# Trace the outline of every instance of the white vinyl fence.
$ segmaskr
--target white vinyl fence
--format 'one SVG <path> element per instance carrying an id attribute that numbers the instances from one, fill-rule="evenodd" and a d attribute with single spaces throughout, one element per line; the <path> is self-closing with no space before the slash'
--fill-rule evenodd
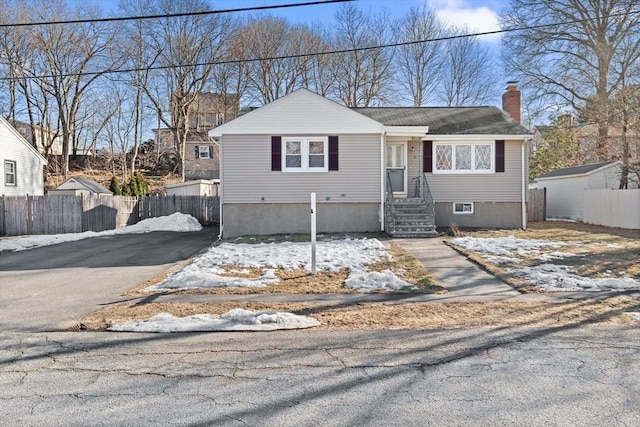
<path id="1" fill-rule="evenodd" d="M 603 189 L 601 190 L 584 190 L 584 213 L 583 222 L 593 224 L 615 227 L 633 229 L 640 229 L 640 189 L 633 189 L 617 190 Z"/>

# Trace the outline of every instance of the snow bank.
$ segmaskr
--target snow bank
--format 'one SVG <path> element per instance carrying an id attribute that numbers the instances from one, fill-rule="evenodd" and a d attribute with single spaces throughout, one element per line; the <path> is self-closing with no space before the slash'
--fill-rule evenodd
<path id="1" fill-rule="evenodd" d="M 297 329 L 308 328 L 320 325 L 317 320 L 306 316 L 296 315 L 291 313 L 266 310 L 257 312 L 236 308 L 218 317 L 204 314 L 195 315 L 186 317 L 176 317 L 168 313 L 160 313 L 145 320 L 126 322 L 110 326 L 107 330 L 112 331 L 139 332 L 181 332 L 224 331 L 269 331 L 283 329 Z"/>
<path id="2" fill-rule="evenodd" d="M 171 215 L 162 217 L 145 219 L 133 225 L 127 226 L 121 228 L 99 232 L 93 232 L 73 233 L 50 235 L 37 235 L 5 239 L 0 239 L 0 252 L 5 251 L 19 251 L 56 244 L 80 240 L 88 238 L 124 234 L 139 234 L 157 231 L 190 232 L 199 231 L 203 228 L 196 219 L 190 215 L 179 213 L 175 213 Z"/>
<path id="3" fill-rule="evenodd" d="M 416 290 L 417 287 L 399 278 L 391 271 L 387 269 L 381 272 L 367 272 L 363 271 L 351 273 L 344 283 L 345 287 L 364 292 L 384 290 Z"/>

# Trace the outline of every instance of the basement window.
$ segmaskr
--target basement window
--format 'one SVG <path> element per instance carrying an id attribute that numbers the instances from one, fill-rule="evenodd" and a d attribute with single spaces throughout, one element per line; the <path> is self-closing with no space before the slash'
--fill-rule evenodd
<path id="1" fill-rule="evenodd" d="M 456 214 L 473 214 L 474 212 L 474 204 L 471 202 L 457 202 L 453 203 L 453 213 Z"/>

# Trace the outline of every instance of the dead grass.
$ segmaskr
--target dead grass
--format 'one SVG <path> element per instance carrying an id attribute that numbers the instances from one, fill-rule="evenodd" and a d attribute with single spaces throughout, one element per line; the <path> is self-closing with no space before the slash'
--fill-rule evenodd
<path id="1" fill-rule="evenodd" d="M 254 311 L 263 310 L 287 311 L 312 317 L 321 322 L 320 329 L 366 330 L 379 329 L 441 329 L 483 327 L 557 327 L 582 324 L 613 325 L 637 325 L 637 321 L 625 312 L 640 311 L 640 303 L 631 297 L 617 297 L 601 301 L 570 301 L 561 303 L 531 302 L 438 303 L 368 303 L 355 305 L 296 303 L 239 303 L 235 302 L 190 304 L 184 303 L 119 304 L 96 312 L 81 320 L 86 330 L 102 330 L 115 323 L 145 319 L 157 313 L 165 312 L 181 317 L 197 314 L 220 315 L 234 308 L 241 308 Z"/>
<path id="2" fill-rule="evenodd" d="M 528 230 L 497 230 L 465 232 L 467 236 L 492 238 L 511 236 L 526 239 L 536 239 L 562 242 L 569 244 L 560 248 L 542 250 L 542 252 L 551 252 L 555 251 L 570 252 L 581 255 L 548 262 L 572 266 L 582 277 L 597 278 L 630 277 L 640 279 L 640 231 L 611 228 L 571 222 L 543 222 L 539 223 L 531 223 Z M 514 265 L 499 265 L 488 261 L 485 256 L 453 245 L 457 250 L 512 286 L 524 293 L 540 293 L 537 289 L 525 280 L 515 277 L 506 270 Z M 523 256 L 519 255 L 523 265 L 537 265 L 542 263 L 535 255 Z"/>

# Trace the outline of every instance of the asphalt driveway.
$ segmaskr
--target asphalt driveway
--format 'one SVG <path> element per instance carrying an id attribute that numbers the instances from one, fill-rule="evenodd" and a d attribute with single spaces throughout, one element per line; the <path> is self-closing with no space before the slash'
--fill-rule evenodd
<path id="1" fill-rule="evenodd" d="M 50 331 L 67 329 L 74 326 L 83 316 L 106 305 L 122 301 L 121 293 L 158 275 L 177 262 L 187 259 L 211 245 L 216 239 L 218 227 L 206 227 L 202 231 L 186 233 L 174 232 L 155 232 L 143 234 L 131 234 L 92 238 L 22 251 L 0 253 L 0 331 Z"/>

